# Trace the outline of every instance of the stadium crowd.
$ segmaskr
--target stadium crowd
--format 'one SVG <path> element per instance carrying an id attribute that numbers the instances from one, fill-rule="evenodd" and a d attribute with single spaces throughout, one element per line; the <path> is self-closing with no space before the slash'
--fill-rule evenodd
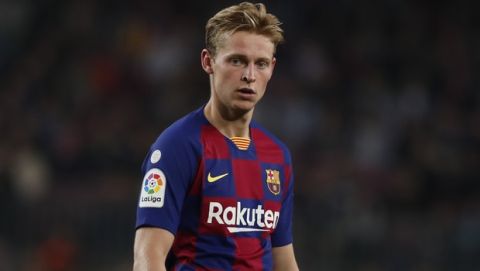
<path id="1" fill-rule="evenodd" d="M 254 113 L 257 120 L 280 136 L 292 149 L 296 184 L 294 223 L 294 244 L 300 268 L 306 270 L 480 270 L 480 264 L 480 57 L 480 19 L 469 1 L 304 1 L 267 2 L 267 7 L 283 21 L 287 42 L 279 47 L 276 70 L 266 95 Z M 171 1 L 18 0 L 0 2 L 0 270 L 58 271 L 75 270 L 131 270 L 135 211 L 141 180 L 140 167 L 149 146 L 158 134 L 174 120 L 205 103 L 208 97 L 208 78 L 201 69 L 199 58 L 203 44 L 204 22 L 215 10 L 235 2 Z"/>

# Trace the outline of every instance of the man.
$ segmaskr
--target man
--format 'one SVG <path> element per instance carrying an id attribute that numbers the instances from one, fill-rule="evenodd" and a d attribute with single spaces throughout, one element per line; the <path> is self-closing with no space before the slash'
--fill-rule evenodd
<path id="1" fill-rule="evenodd" d="M 179 120 L 165 130 L 152 146 L 142 166 L 144 174 L 137 213 L 137 226 L 134 249 L 134 270 L 298 270 L 292 245 L 292 232 L 293 176 L 289 151 L 285 145 L 254 121 L 252 117 L 255 106 L 264 94 L 276 62 L 274 55 L 277 44 L 283 41 L 283 32 L 276 17 L 266 12 L 265 5 L 245 2 L 222 10 L 209 20 L 206 26 L 206 48 L 201 51 L 201 65 L 209 76 L 211 95 L 206 105 Z"/>

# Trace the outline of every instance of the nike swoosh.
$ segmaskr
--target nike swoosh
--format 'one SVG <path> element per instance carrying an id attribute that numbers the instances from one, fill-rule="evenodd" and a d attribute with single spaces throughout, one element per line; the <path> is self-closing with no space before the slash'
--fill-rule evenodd
<path id="1" fill-rule="evenodd" d="M 226 173 L 218 176 L 212 177 L 210 172 L 208 175 L 207 181 L 208 179 L 208 182 L 213 183 L 211 182 L 215 182 L 228 175 L 230 173 Z"/>

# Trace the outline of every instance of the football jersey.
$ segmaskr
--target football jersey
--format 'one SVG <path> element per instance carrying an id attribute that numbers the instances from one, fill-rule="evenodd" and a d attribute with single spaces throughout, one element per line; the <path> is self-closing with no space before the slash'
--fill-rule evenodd
<path id="1" fill-rule="evenodd" d="M 250 134 L 251 142 L 246 149 L 242 150 L 210 124 L 200 108 L 175 122 L 162 133 L 152 145 L 142 165 L 143 179 L 137 211 L 136 227 L 158 227 L 169 231 L 176 236 L 167 260 L 167 270 L 272 270 L 272 247 L 284 246 L 292 242 L 293 177 L 290 154 L 285 145 L 254 121 L 250 125 Z"/>

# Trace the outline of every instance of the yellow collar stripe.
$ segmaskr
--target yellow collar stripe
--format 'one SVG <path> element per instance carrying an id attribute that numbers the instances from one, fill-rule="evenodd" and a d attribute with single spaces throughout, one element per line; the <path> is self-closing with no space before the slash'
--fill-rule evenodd
<path id="1" fill-rule="evenodd" d="M 236 145 L 238 149 L 243 150 L 247 150 L 250 144 L 251 140 L 249 138 L 241 137 L 231 137 L 232 142 Z"/>

